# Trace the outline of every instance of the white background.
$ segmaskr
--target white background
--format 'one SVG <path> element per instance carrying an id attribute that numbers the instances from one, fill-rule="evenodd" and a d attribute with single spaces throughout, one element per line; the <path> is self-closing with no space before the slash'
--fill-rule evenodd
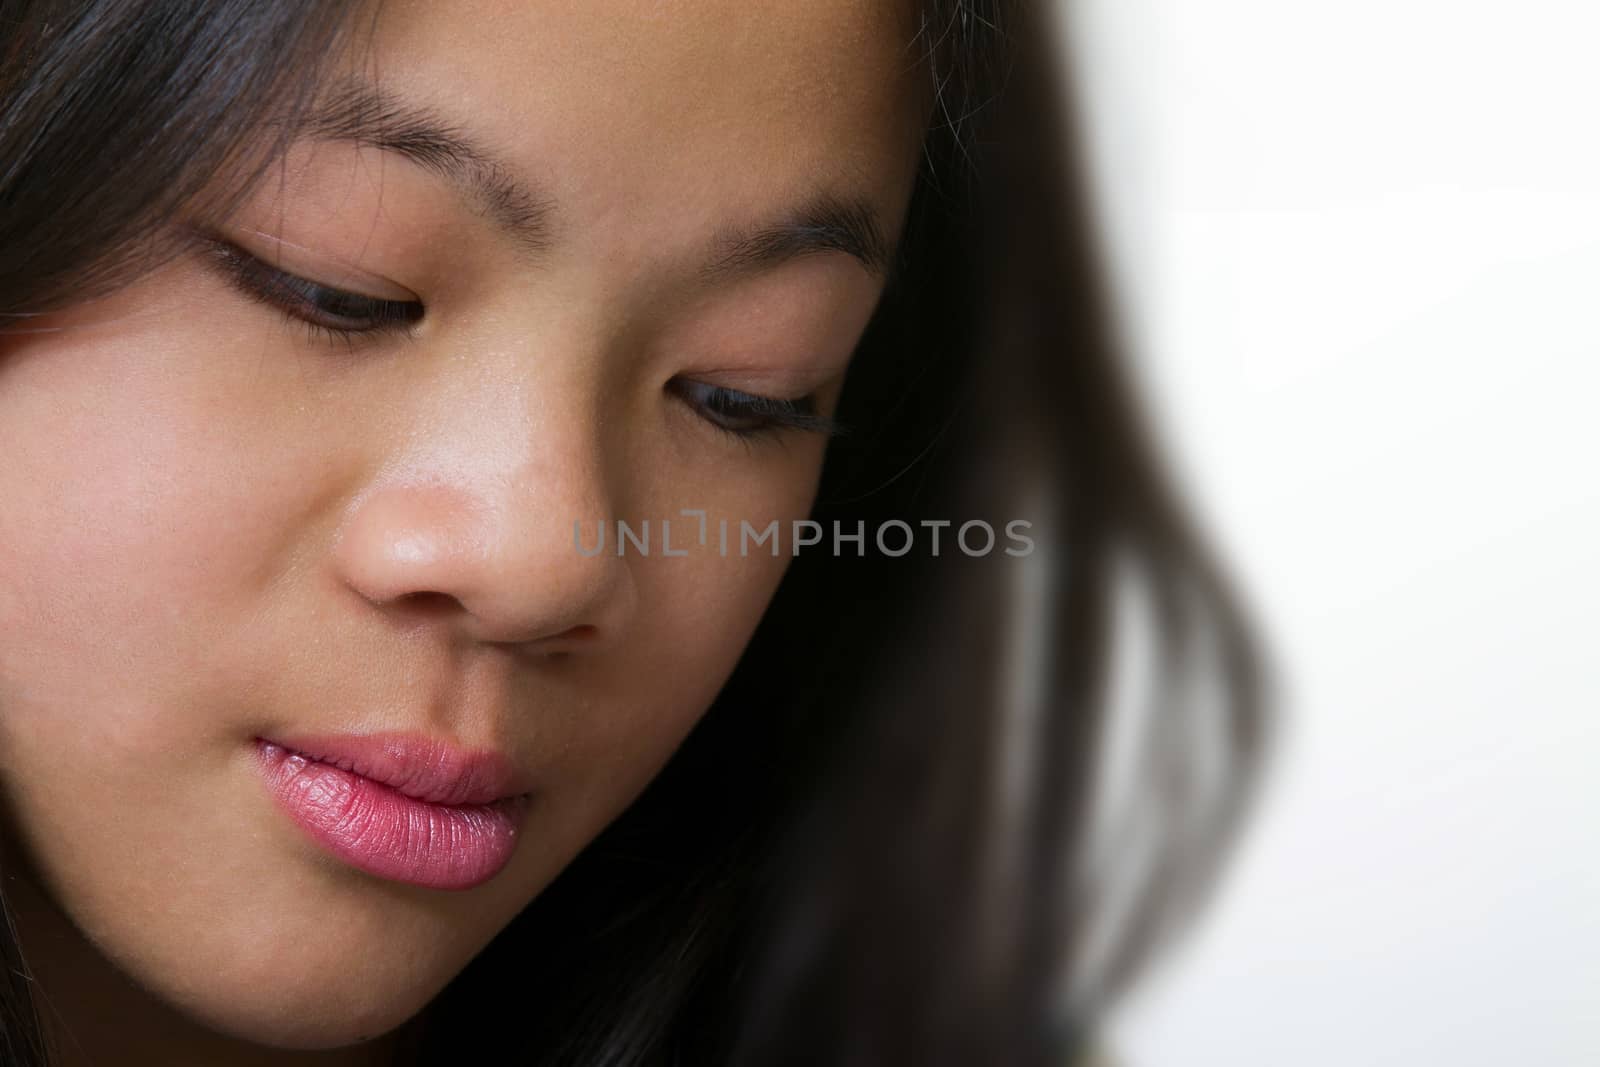
<path id="1" fill-rule="evenodd" d="M 1587 1067 L 1600 1061 L 1600 565 L 1600 3 L 1454 0 L 1070 0 L 1064 25 L 1082 82 L 1103 216 L 1135 345 L 1178 467 L 1268 628 L 1287 685 L 1286 728 L 1263 804 L 1214 907 L 1114 1020 L 1110 1048 L 1129 1067 Z"/>

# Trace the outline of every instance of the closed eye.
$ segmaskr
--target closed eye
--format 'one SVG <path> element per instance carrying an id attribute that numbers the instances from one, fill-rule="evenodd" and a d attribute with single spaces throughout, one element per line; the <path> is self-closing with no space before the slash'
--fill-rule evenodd
<path id="1" fill-rule="evenodd" d="M 836 436 L 845 432 L 845 428 L 834 420 L 817 412 L 814 394 L 791 399 L 762 396 L 680 377 L 672 379 L 667 388 L 713 425 L 740 438 L 751 438 L 790 429 Z"/>
<path id="2" fill-rule="evenodd" d="M 330 286 L 272 267 L 232 243 L 218 238 L 206 237 L 207 258 L 238 291 L 307 326 L 311 333 L 353 344 L 357 337 L 390 334 L 414 336 L 414 325 L 423 318 L 426 309 L 420 300 L 399 301 L 356 293 Z"/>

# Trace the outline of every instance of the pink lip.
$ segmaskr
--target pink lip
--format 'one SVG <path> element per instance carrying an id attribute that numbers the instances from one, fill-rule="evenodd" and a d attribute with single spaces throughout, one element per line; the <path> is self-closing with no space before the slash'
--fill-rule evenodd
<path id="1" fill-rule="evenodd" d="M 257 759 L 269 789 L 284 810 L 317 842 L 352 866 L 381 878 L 437 889 L 467 889 L 489 880 L 509 862 L 530 794 L 507 759 L 493 752 L 467 752 L 423 735 L 391 734 L 256 739 Z"/>

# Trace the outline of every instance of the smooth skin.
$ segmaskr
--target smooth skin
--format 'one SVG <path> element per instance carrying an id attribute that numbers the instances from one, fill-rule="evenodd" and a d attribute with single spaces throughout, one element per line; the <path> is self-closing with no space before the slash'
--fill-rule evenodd
<path id="1" fill-rule="evenodd" d="M 198 249 L 117 292 L 0 337 L 0 768 L 6 805 L 6 883 L 70 1063 L 387 1063 L 389 1039 L 645 788 L 710 704 L 767 607 L 789 555 L 576 553 L 573 522 L 673 517 L 684 507 L 757 523 L 804 518 L 814 498 L 826 440 L 799 428 L 743 440 L 720 428 L 668 386 L 686 380 L 832 407 L 885 278 L 845 252 L 824 251 L 707 278 L 726 233 L 773 224 L 820 195 L 865 201 L 891 245 L 903 226 L 929 109 L 910 7 L 853 0 L 390 2 L 377 15 L 369 48 L 340 61 L 338 72 L 435 111 L 476 146 L 543 211 L 544 242 L 502 228 L 514 214 L 390 149 L 325 138 L 298 142 L 220 234 L 270 264 L 325 285 L 426 307 L 412 334 L 330 340 L 243 293 Z M 274 806 L 251 759 L 257 735 L 414 730 L 509 753 L 533 784 L 534 802 L 510 866 L 478 888 L 449 893 L 378 880 L 329 857 Z"/>

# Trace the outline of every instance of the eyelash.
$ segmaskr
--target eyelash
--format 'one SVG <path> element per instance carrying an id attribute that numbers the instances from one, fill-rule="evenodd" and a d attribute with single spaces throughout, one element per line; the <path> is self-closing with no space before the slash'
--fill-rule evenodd
<path id="1" fill-rule="evenodd" d="M 821 434 L 830 437 L 845 434 L 845 427 L 833 419 L 817 413 L 814 394 L 792 399 L 761 396 L 684 378 L 675 378 L 668 384 L 671 390 L 715 428 L 747 442 L 756 438 L 773 435 L 788 429 Z"/>
<path id="2" fill-rule="evenodd" d="M 229 282 L 244 295 L 270 307 L 305 326 L 310 337 L 345 343 L 352 352 L 358 344 L 384 336 L 415 337 L 415 325 L 426 312 L 422 301 L 398 301 L 376 298 L 326 286 L 271 267 L 226 240 L 206 237 L 207 252 Z M 845 433 L 843 425 L 816 412 L 814 394 L 792 399 L 756 395 L 681 377 L 670 380 L 669 389 L 713 427 L 744 442 L 790 429 L 833 436 Z M 361 325 L 344 325 L 317 320 L 317 315 L 353 320 Z"/>
<path id="3" fill-rule="evenodd" d="M 303 325 L 311 337 L 345 344 L 353 352 L 357 344 L 386 335 L 415 336 L 414 327 L 426 311 L 421 301 L 398 301 L 376 298 L 325 286 L 271 267 L 226 241 L 208 238 L 209 254 L 231 284 L 243 294 L 278 311 Z M 326 321 L 328 317 L 355 322 L 356 326 Z"/>

